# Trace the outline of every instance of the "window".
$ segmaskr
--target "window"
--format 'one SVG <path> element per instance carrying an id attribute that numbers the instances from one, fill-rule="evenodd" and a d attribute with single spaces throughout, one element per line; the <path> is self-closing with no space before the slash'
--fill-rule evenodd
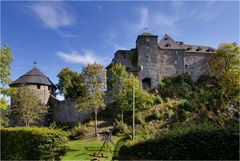
<path id="1" fill-rule="evenodd" d="M 167 36 L 166 38 L 165 36 L 164 40 L 168 40 Z"/>
<path id="2" fill-rule="evenodd" d="M 150 39 L 148 38 L 147 37 L 146 42 L 150 42 Z"/>
<path id="3" fill-rule="evenodd" d="M 48 90 L 51 90 L 51 88 L 52 87 L 48 86 Z"/>
<path id="4" fill-rule="evenodd" d="M 197 51 L 201 51 L 202 50 L 199 46 L 196 50 Z"/>
<path id="5" fill-rule="evenodd" d="M 171 44 L 168 43 L 164 46 L 167 47 L 171 47 Z"/>
<path id="6" fill-rule="evenodd" d="M 42 87 L 39 85 L 37 85 L 37 89 L 40 89 Z"/>
<path id="7" fill-rule="evenodd" d="M 175 59 L 174 64 L 177 64 L 177 60 L 176 61 Z"/>
<path id="8" fill-rule="evenodd" d="M 185 65 L 185 68 L 189 67 L 187 66 L 189 65 Z"/>

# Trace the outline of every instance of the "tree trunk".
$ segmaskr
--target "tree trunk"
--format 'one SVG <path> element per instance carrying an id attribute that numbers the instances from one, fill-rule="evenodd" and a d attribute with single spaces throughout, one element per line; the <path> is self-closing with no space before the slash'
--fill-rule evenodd
<path id="1" fill-rule="evenodd" d="M 98 137 L 97 124 L 97 113 L 98 111 L 96 107 L 95 110 L 95 136 Z"/>

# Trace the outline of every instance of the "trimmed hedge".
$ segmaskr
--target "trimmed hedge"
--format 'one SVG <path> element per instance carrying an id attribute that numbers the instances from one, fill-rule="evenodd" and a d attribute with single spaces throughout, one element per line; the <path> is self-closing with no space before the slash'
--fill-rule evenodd
<path id="1" fill-rule="evenodd" d="M 60 157 L 66 152 L 66 148 L 65 144 L 67 141 L 67 136 L 65 132 L 58 130 L 51 129 L 47 128 L 29 127 L 17 127 L 13 128 L 5 128 L 1 129 L 1 160 L 46 160 L 53 159 L 60 160 Z"/>
<path id="2" fill-rule="evenodd" d="M 197 129 L 191 130 L 185 133 L 181 132 L 170 132 L 170 133 L 158 138 L 159 139 L 150 140 L 132 145 L 125 145 L 120 148 L 119 155 L 119 159 L 122 156 L 131 156 L 131 158 L 145 160 L 151 159 L 152 160 L 214 160 L 239 160 L 239 133 L 238 128 L 224 129 L 225 128 L 218 129 L 214 129 Z"/>

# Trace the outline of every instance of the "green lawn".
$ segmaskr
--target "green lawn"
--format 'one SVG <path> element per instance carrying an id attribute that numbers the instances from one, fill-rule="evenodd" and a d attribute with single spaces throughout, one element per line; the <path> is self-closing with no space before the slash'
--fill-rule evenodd
<path id="1" fill-rule="evenodd" d="M 94 152 L 99 153 L 95 151 L 91 151 L 93 150 L 96 149 L 94 150 L 101 149 L 99 148 L 103 145 L 103 141 L 101 141 L 101 139 L 90 138 L 88 139 L 83 139 L 71 141 L 69 141 L 68 145 L 69 149 L 67 153 L 64 155 L 62 160 L 90 160 L 94 158 L 93 156 L 89 156 L 90 154 L 94 154 Z M 106 159 L 101 159 L 100 157 L 100 160 L 111 160 L 113 154 L 107 148 L 107 150 L 103 152 L 103 155 L 109 157 Z M 121 137 L 113 136 L 112 140 L 115 145 L 120 138 Z M 112 151 L 114 151 L 114 145 L 110 143 L 109 144 L 111 147 Z"/>

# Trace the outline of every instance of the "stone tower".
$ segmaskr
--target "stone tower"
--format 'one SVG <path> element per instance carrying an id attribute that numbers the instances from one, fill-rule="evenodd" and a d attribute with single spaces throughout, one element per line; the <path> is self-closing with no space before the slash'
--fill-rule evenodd
<path id="1" fill-rule="evenodd" d="M 158 67 L 157 56 L 158 58 L 158 44 L 157 40 L 158 36 L 150 34 L 151 33 L 144 33 L 140 35 L 139 35 L 136 41 L 136 47 L 138 55 L 138 66 L 143 66 L 143 70 L 141 71 L 139 71 L 139 78 L 142 83 L 143 88 L 146 89 L 157 88 L 159 84 Z"/>
<path id="2" fill-rule="evenodd" d="M 31 89 L 33 89 L 38 96 L 41 103 L 45 105 L 49 105 L 49 100 L 51 95 L 55 96 L 56 87 L 55 86 L 48 77 L 41 72 L 38 68 L 35 67 L 20 77 L 8 86 L 13 87 L 20 87 L 24 85 L 30 88 Z M 12 102 L 14 99 L 15 98 L 12 98 Z"/>

